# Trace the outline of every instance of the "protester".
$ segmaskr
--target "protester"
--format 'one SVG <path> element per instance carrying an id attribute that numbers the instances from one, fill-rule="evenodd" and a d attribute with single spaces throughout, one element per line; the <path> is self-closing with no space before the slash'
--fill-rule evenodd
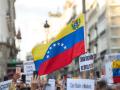
<path id="1" fill-rule="evenodd" d="M 120 84 L 119 82 L 116 86 L 116 90 L 120 90 Z"/>
<path id="2" fill-rule="evenodd" d="M 64 90 L 66 90 L 66 85 L 67 79 L 66 81 L 66 76 L 63 76 L 62 79 L 62 86 Z"/>
<path id="3" fill-rule="evenodd" d="M 99 80 L 101 81 L 97 81 L 96 85 L 95 90 L 107 90 L 107 82 L 104 80 Z"/>
<path id="4" fill-rule="evenodd" d="M 59 85 L 58 80 L 55 81 L 56 90 L 60 90 L 60 83 Z"/>
<path id="5" fill-rule="evenodd" d="M 21 78 L 20 77 L 20 75 L 21 74 L 17 73 L 13 75 L 12 83 L 11 84 L 9 90 L 17 90 L 17 86 L 16 88 L 17 84 L 17 79 Z"/>
<path id="6" fill-rule="evenodd" d="M 45 84 L 44 82 L 44 90 L 52 90 L 51 86 L 48 82 L 49 79 L 47 78 L 48 79 L 44 80 Z"/>
<path id="7" fill-rule="evenodd" d="M 51 87 L 50 83 L 49 85 L 48 83 L 48 79 L 41 79 L 40 76 L 36 76 L 32 78 L 31 83 L 31 90 L 37 90 L 35 89 L 42 90 L 52 90 Z"/>
<path id="8" fill-rule="evenodd" d="M 60 80 L 56 80 L 55 85 L 56 83 L 56 90 L 64 90 L 63 84 L 62 83 L 62 79 L 58 79 Z"/>
<path id="9" fill-rule="evenodd" d="M 31 90 L 35 90 L 38 89 L 39 84 L 38 86 L 39 81 L 39 77 L 36 76 L 32 78 L 31 81 Z M 41 90 L 42 90 L 42 89 L 41 88 Z"/>
<path id="10" fill-rule="evenodd" d="M 50 79 L 46 78 L 44 79 L 37 75 L 33 75 L 32 79 L 31 80 L 31 84 L 27 84 L 23 81 L 21 80 L 20 79 L 20 74 L 17 73 L 13 75 L 12 83 L 11 84 L 9 90 L 52 90 L 52 88 L 51 84 L 48 83 L 48 80 Z M 110 84 L 109 86 L 105 80 L 98 80 L 95 85 L 95 90 L 120 90 L 120 84 Z M 66 79 L 64 78 L 59 78 L 61 79 L 57 79 L 55 83 L 56 89 L 57 90 L 66 90 Z M 17 82 L 18 78 L 21 81 Z"/>
<path id="11" fill-rule="evenodd" d="M 106 90 L 114 90 L 112 87 L 108 86 Z"/>

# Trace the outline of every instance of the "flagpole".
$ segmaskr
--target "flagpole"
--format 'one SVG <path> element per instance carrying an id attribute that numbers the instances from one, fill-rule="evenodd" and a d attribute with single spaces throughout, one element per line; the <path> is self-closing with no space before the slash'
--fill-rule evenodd
<path id="1" fill-rule="evenodd" d="M 82 0 L 82 11 L 84 15 L 84 23 L 85 21 L 84 25 L 85 23 L 84 30 L 84 35 L 85 47 L 85 51 L 87 54 L 87 36 L 86 23 L 86 0 Z M 87 77 L 86 73 L 88 72 L 84 71 L 82 73 L 82 78 L 84 79 L 88 78 Z"/>
<path id="2" fill-rule="evenodd" d="M 85 25 L 84 28 L 84 35 L 85 47 L 85 51 L 87 54 L 87 35 L 86 22 L 86 0 L 82 0 L 82 11 L 84 15 L 85 24 L 84 22 Z"/>

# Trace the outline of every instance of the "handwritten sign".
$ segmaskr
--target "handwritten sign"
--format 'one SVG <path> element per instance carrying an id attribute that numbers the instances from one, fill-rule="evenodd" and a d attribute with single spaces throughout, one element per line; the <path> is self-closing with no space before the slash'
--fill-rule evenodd
<path id="1" fill-rule="evenodd" d="M 84 54 L 86 55 L 82 55 L 79 59 L 79 61 L 80 71 L 84 71 L 89 70 L 94 68 L 94 67 L 93 63 L 95 58 L 95 54 Z"/>
<path id="2" fill-rule="evenodd" d="M 12 80 L 8 80 L 8 81 L 1 82 L 0 85 L 0 90 L 9 90 L 9 88 L 12 82 Z"/>
<path id="3" fill-rule="evenodd" d="M 50 83 L 51 89 L 49 90 L 55 90 L 55 79 L 49 79 L 48 82 L 49 85 Z"/>
<path id="4" fill-rule="evenodd" d="M 95 82 L 94 80 L 86 79 L 67 79 L 67 90 L 94 90 Z"/>
<path id="5" fill-rule="evenodd" d="M 31 78 L 33 75 L 33 71 L 35 71 L 35 66 L 33 61 L 25 61 L 24 64 L 24 72 L 26 76 L 26 83 L 30 83 L 31 82 Z"/>

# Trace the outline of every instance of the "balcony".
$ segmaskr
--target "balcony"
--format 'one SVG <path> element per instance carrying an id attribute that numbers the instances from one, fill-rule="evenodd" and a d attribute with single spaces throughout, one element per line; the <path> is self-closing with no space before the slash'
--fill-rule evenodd
<path id="1" fill-rule="evenodd" d="M 120 17 L 120 14 L 111 14 L 112 19 L 113 18 Z"/>
<path id="2" fill-rule="evenodd" d="M 116 38 L 111 38 L 111 45 L 112 49 L 120 49 L 120 37 L 114 37 Z"/>
<path id="3" fill-rule="evenodd" d="M 115 46 L 117 47 L 111 47 L 111 49 L 120 49 L 120 46 Z"/>
<path id="4" fill-rule="evenodd" d="M 116 25 L 120 26 L 120 17 L 113 17 L 115 18 L 111 17 L 111 25 Z"/>
<path id="5" fill-rule="evenodd" d="M 112 39 L 120 39 L 120 36 L 111 36 Z"/>
<path id="6" fill-rule="evenodd" d="M 111 50 L 112 53 L 120 53 L 120 47 L 112 47 Z"/>
<path id="7" fill-rule="evenodd" d="M 120 25 L 110 25 L 111 28 L 120 28 Z"/>
<path id="8" fill-rule="evenodd" d="M 110 3 L 109 6 L 112 7 L 120 6 L 120 4 L 118 3 Z"/>
<path id="9" fill-rule="evenodd" d="M 111 35 L 112 37 L 110 38 L 120 38 L 120 28 L 111 28 Z"/>
<path id="10" fill-rule="evenodd" d="M 110 15 L 114 14 L 115 15 L 119 15 L 120 13 L 120 5 L 115 7 L 110 7 Z"/>
<path id="11" fill-rule="evenodd" d="M 109 5 L 114 6 L 116 6 L 120 5 L 120 0 L 110 0 L 108 1 Z"/>

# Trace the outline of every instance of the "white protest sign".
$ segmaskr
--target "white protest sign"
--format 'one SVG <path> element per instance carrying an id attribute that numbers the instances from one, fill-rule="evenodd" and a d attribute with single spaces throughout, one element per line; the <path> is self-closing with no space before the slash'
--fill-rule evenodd
<path id="1" fill-rule="evenodd" d="M 55 79 L 49 79 L 48 81 L 48 85 L 49 83 L 51 87 L 51 90 L 55 90 Z"/>
<path id="2" fill-rule="evenodd" d="M 31 78 L 33 75 L 33 71 L 35 71 L 35 66 L 33 61 L 25 61 L 24 64 L 24 72 L 26 75 L 26 83 L 30 83 L 31 82 Z"/>
<path id="3" fill-rule="evenodd" d="M 81 56 L 80 56 L 79 60 L 80 72 L 82 71 L 86 71 L 94 68 L 94 67 L 93 63 L 95 58 L 95 54 L 87 53 L 89 54 L 85 54 Z"/>
<path id="4" fill-rule="evenodd" d="M 95 86 L 95 81 L 90 79 L 67 79 L 67 90 L 94 90 Z"/>
<path id="5" fill-rule="evenodd" d="M 120 53 L 115 53 L 111 54 L 107 54 L 105 57 L 105 62 L 109 62 L 115 60 L 120 60 Z"/>
<path id="6" fill-rule="evenodd" d="M 9 81 L 0 82 L 0 90 L 9 90 L 9 88 L 12 82 L 12 80 L 7 80 Z"/>
<path id="7" fill-rule="evenodd" d="M 106 73 L 105 77 L 108 83 L 113 83 L 113 77 L 112 73 L 113 75 L 112 68 L 112 62 L 107 62 L 105 65 L 105 73 Z"/>

